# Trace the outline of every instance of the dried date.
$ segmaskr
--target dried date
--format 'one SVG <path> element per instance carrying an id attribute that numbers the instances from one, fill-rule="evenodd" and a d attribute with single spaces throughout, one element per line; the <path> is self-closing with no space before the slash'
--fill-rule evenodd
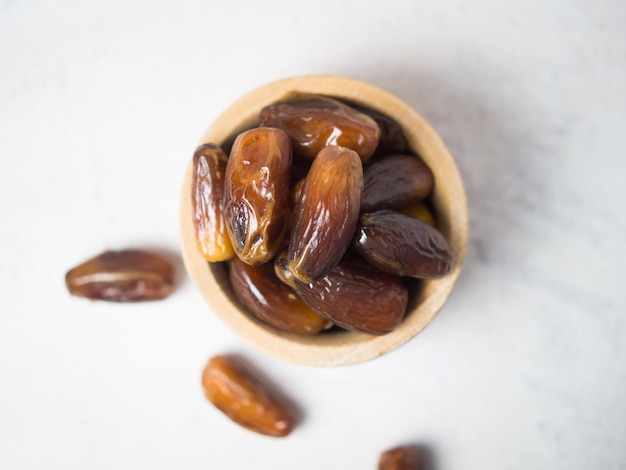
<path id="1" fill-rule="evenodd" d="M 400 276 L 408 276 L 418 278 L 438 278 L 447 274 L 451 270 L 452 258 L 447 241 L 439 231 L 425 222 L 396 212 L 383 210 L 362 215 L 355 235 L 354 246 L 361 256 L 374 266 L 383 271 Z"/>
<path id="2" fill-rule="evenodd" d="M 325 96 L 301 94 L 288 101 L 271 105 L 263 108 L 260 114 L 261 125 L 283 129 L 291 139 L 294 153 L 312 160 L 326 146 L 339 146 L 349 148 L 357 152 L 364 163 L 373 155 L 380 138 L 380 129 L 377 123 L 369 116 L 337 100 Z"/>
<path id="3" fill-rule="evenodd" d="M 86 261 L 67 272 L 65 279 L 67 288 L 72 295 L 97 300 L 102 300 L 114 302 L 133 302 L 159 300 L 165 298 L 172 292 L 174 287 L 173 274 L 173 268 L 170 262 L 158 255 L 140 250 L 126 250 L 122 251 L 108 251 Z"/>
<path id="4" fill-rule="evenodd" d="M 235 252 L 240 259 L 249 264 L 260 264 L 271 260 L 280 248 L 288 226 L 290 210 L 289 204 L 290 192 L 290 174 L 292 155 L 288 136 L 280 129 L 258 128 L 243 132 L 234 141 L 226 169 L 224 193 L 224 211 L 229 235 Z"/>
<path id="5" fill-rule="evenodd" d="M 358 217 L 363 183 L 362 164 L 356 152 L 343 147 L 325 147 L 316 157 L 306 178 L 295 210 L 288 252 L 288 267 L 294 277 L 302 282 L 309 282 L 325 275 L 342 257 L 349 245 L 355 230 Z"/>
<path id="6" fill-rule="evenodd" d="M 202 382 L 204 393 L 207 399 L 233 421 L 243 427 L 255 432 L 276 437 L 283 437 L 287 435 L 293 430 L 295 423 L 294 415 L 285 404 L 271 393 L 268 387 L 242 366 L 232 359 L 224 356 L 215 356 L 208 363 L 203 373 Z"/>
<path id="7" fill-rule="evenodd" d="M 378 470 L 421 470 L 423 467 L 423 458 L 422 453 L 418 448 L 410 446 L 400 446 L 383 452 L 380 456 L 379 461 Z"/>
<path id="8" fill-rule="evenodd" d="M 247 264 L 235 257 L 229 263 L 230 280 L 235 294 L 242 304 L 259 319 L 279 330 L 300 335 L 313 335 L 330 326 L 330 322 L 315 312 L 296 294 L 294 290 L 282 282 L 276 275 L 274 271 L 274 263 L 269 263 L 253 266 Z"/>
<path id="9" fill-rule="evenodd" d="M 376 335 L 382 335 L 390 332 L 398 326 L 404 316 L 408 300 L 408 290 L 400 278 L 382 272 L 354 256 L 347 256 L 323 278 L 308 284 L 296 281 L 296 291 L 310 307 L 339 326 L 346 329 Z"/>
<path id="10" fill-rule="evenodd" d="M 363 178 L 364 182 L 361 206 L 361 213 L 370 212 L 381 209 L 396 209 L 411 203 L 419 202 L 429 195 L 433 186 L 433 177 L 432 173 L 426 164 L 416 156 L 404 154 L 393 154 L 373 160 L 364 167 Z"/>
<path id="11" fill-rule="evenodd" d="M 354 108 L 371 117 L 378 125 L 381 131 L 380 140 L 375 152 L 375 156 L 382 156 L 399 152 L 405 152 L 409 150 L 409 145 L 399 124 L 388 116 L 372 109 L 353 105 Z"/>
<path id="12" fill-rule="evenodd" d="M 223 261 L 232 257 L 234 252 L 229 238 L 223 211 L 222 198 L 223 200 L 225 171 L 228 158 L 221 148 L 214 144 L 209 143 L 199 146 L 195 151 L 193 159 L 192 186 L 192 213 L 196 239 L 199 251 L 207 261 L 214 262 Z"/>

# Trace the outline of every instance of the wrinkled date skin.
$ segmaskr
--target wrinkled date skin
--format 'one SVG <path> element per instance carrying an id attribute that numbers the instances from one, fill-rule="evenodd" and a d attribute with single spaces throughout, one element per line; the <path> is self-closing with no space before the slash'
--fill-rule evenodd
<path id="1" fill-rule="evenodd" d="M 260 114 L 261 125 L 283 129 L 291 139 L 294 153 L 308 159 L 313 159 L 325 146 L 340 146 L 355 150 L 364 162 L 371 158 L 378 144 L 380 137 L 380 128 L 374 120 L 365 114 L 337 100 L 323 96 L 302 94 L 286 102 L 274 104 L 263 108 Z"/>
<path id="2" fill-rule="evenodd" d="M 285 437 L 293 430 L 295 423 L 294 416 L 287 406 L 279 401 L 269 390 L 267 386 L 262 383 L 233 359 L 223 356 L 216 356 L 209 361 L 202 376 L 202 383 L 205 396 L 214 405 L 236 423 L 245 428 L 258 433 L 276 437 Z"/>
<path id="3" fill-rule="evenodd" d="M 400 276 L 406 276 L 418 278 L 441 278 L 450 271 L 452 260 L 450 249 L 446 240 L 438 230 L 421 220 L 393 211 L 379 211 L 371 213 L 362 214 L 355 238 L 354 246 L 361 256 L 374 266 L 383 271 Z"/>
<path id="4" fill-rule="evenodd" d="M 122 251 L 108 251 L 88 260 L 72 269 L 66 275 L 66 285 L 71 295 L 97 300 L 116 302 L 134 302 L 160 300 L 170 295 L 174 288 L 173 273 L 173 268 L 170 262 L 155 254 L 137 250 L 126 250 Z"/>
<path id="5" fill-rule="evenodd" d="M 323 276 L 333 268 L 341 258 L 350 244 L 357 224 L 363 183 L 362 164 L 356 152 L 342 147 L 326 147 L 316 157 L 305 181 L 295 210 L 288 254 L 289 269 L 296 279 L 307 283 Z"/>
<path id="6" fill-rule="evenodd" d="M 217 145 L 209 143 L 199 146 L 196 150 L 193 157 L 192 190 L 192 213 L 196 239 L 199 251 L 207 261 L 214 262 L 224 261 L 232 257 L 234 253 L 227 230 L 222 201 L 223 197 L 225 172 L 228 158 L 224 152 Z"/>
<path id="7" fill-rule="evenodd" d="M 361 213 L 370 212 L 381 209 L 396 209 L 411 203 L 419 202 L 429 195 L 433 187 L 433 177 L 432 173 L 426 164 L 416 156 L 404 154 L 393 154 L 373 160 L 365 166 L 363 175 L 364 183 L 361 205 Z"/>
<path id="8" fill-rule="evenodd" d="M 374 335 L 382 335 L 390 332 L 398 326 L 404 316 L 408 300 L 408 290 L 400 278 L 382 272 L 354 256 L 346 256 L 339 264 L 324 277 L 309 284 L 296 281 L 296 291 L 310 307 L 342 328 Z"/>
<path id="9" fill-rule="evenodd" d="M 250 312 L 263 321 L 279 330 L 301 335 L 313 335 L 330 326 L 330 322 L 315 312 L 288 286 L 277 277 L 274 271 L 274 263 L 267 263 L 255 266 L 248 265 L 235 257 L 229 263 L 230 280 L 235 294 L 240 301 Z"/>
<path id="10" fill-rule="evenodd" d="M 378 470 L 421 470 L 424 468 L 422 454 L 418 448 L 407 446 L 400 446 L 386 451 L 381 454 L 379 460 Z"/>
<path id="11" fill-rule="evenodd" d="M 281 129 L 257 128 L 243 132 L 235 139 L 227 165 L 224 192 L 224 212 L 230 239 L 237 256 L 248 264 L 259 264 L 270 261 L 281 247 L 281 243 L 288 227 L 290 212 L 289 202 L 290 194 L 290 172 L 292 157 L 289 137 Z"/>

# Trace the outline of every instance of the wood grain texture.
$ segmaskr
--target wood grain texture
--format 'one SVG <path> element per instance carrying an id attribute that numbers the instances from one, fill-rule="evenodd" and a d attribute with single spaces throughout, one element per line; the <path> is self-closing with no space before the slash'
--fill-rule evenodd
<path id="1" fill-rule="evenodd" d="M 453 255 L 453 265 L 450 273 L 442 279 L 424 281 L 413 295 L 406 317 L 400 326 L 385 336 L 373 336 L 352 332 L 332 332 L 310 337 L 295 336 L 275 330 L 251 316 L 240 308 L 232 293 L 225 268 L 222 264 L 209 265 L 197 251 L 191 212 L 191 165 L 184 179 L 181 201 L 180 224 L 183 259 L 189 275 L 212 311 L 242 338 L 266 353 L 296 363 L 318 366 L 334 366 L 358 363 L 380 356 L 402 345 L 425 328 L 442 308 L 453 289 L 462 268 L 468 244 L 468 208 L 463 182 L 453 159 L 439 136 L 421 116 L 397 97 L 368 83 L 347 78 L 331 76 L 306 76 L 287 79 L 266 85 L 251 92 L 232 104 L 206 131 L 199 144 L 211 142 L 222 144 L 230 141 L 239 132 L 257 124 L 259 112 L 263 107 L 279 100 L 293 92 L 302 92 L 326 94 L 374 109 L 387 115 L 400 124 L 411 148 L 422 157 L 432 170 L 435 182 L 432 199 L 438 227 L 448 241 Z"/>

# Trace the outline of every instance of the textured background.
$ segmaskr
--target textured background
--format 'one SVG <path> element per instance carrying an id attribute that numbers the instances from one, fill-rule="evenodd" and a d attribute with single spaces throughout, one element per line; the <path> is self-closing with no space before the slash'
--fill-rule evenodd
<path id="1" fill-rule="evenodd" d="M 624 272 L 626 228 L 626 3 L 619 0 L 392 1 L 378 2 L 323 0 L 308 4 L 284 1 L 82 1 L 0 0 L 0 421 L 0 469 L 247 469 L 374 469 L 380 451 L 401 443 L 423 444 L 431 450 L 439 470 L 626 469 L 626 333 Z M 393 353 L 365 364 L 332 370 L 291 365 L 250 349 L 213 316 L 187 279 L 166 302 L 131 306 L 92 303 L 68 297 L 62 278 L 69 267 L 104 249 L 144 246 L 179 252 L 178 205 L 184 169 L 200 136 L 221 110 L 250 90 L 276 79 L 311 73 L 339 74 L 369 81 L 400 96 L 427 118 L 441 134 L 456 159 L 466 183 L 471 214 L 471 242 L 465 269 L 453 296 L 436 320 L 419 336 Z M 256 435 L 234 426 L 205 401 L 198 381 L 209 356 L 226 352 L 244 354 L 300 404 L 305 416 L 300 428 L 283 441 Z"/>

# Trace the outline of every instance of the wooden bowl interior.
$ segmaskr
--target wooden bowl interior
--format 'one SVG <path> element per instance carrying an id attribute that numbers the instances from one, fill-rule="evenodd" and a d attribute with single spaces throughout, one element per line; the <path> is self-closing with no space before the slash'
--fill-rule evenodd
<path id="1" fill-rule="evenodd" d="M 294 92 L 318 93 L 336 97 L 384 113 L 399 123 L 411 147 L 429 166 L 433 172 L 435 182 L 431 202 L 438 228 L 449 242 L 454 259 L 451 272 L 442 279 L 414 282 L 411 299 L 403 323 L 392 332 L 381 337 L 335 329 L 310 337 L 293 335 L 279 331 L 258 320 L 243 309 L 234 296 L 224 263 L 208 264 L 197 251 L 191 212 L 191 163 L 186 173 L 181 201 L 181 231 L 183 259 L 190 277 L 210 307 L 227 325 L 244 339 L 265 352 L 292 362 L 321 366 L 344 365 L 365 361 L 381 355 L 403 344 L 422 330 L 435 316 L 442 307 L 452 290 L 461 270 L 467 246 L 468 236 L 467 202 L 462 182 L 455 163 L 438 135 L 421 116 L 395 96 L 370 84 L 346 78 L 326 76 L 312 76 L 287 79 L 264 86 L 243 97 L 227 109 L 205 133 L 199 144 L 213 142 L 228 148 L 237 134 L 258 124 L 258 114 L 263 107 L 280 100 Z"/>

